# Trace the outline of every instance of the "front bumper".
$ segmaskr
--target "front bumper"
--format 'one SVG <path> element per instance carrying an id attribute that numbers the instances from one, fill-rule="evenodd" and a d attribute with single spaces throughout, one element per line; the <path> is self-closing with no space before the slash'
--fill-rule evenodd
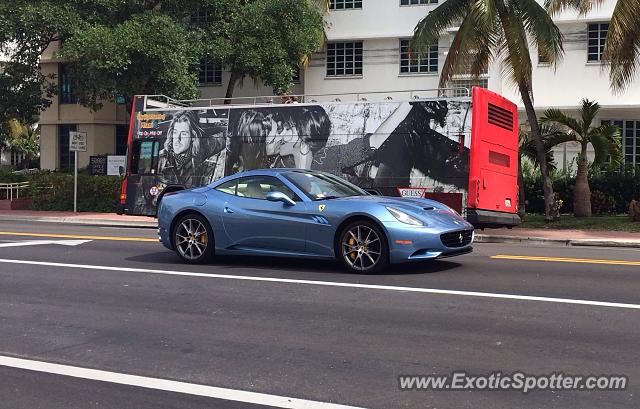
<path id="1" fill-rule="evenodd" d="M 445 230 L 436 228 L 424 227 L 416 227 L 398 222 L 387 222 L 385 227 L 389 244 L 389 255 L 391 263 L 399 263 L 422 260 L 452 257 L 471 252 L 473 249 L 473 234 L 470 241 L 466 242 L 462 245 L 454 247 L 448 247 L 444 245 L 440 237 L 444 233 L 456 233 L 471 229 L 470 227 L 462 226 Z"/>

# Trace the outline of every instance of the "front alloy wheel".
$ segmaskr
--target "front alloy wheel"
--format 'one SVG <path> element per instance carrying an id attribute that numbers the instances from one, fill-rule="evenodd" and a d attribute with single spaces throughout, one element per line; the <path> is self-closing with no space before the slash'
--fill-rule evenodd
<path id="1" fill-rule="evenodd" d="M 388 261 L 388 253 L 386 239 L 383 232 L 379 228 L 373 224 L 365 221 L 359 221 L 350 225 L 342 232 L 340 242 L 340 258 L 343 264 L 351 271 L 363 273 L 370 273 L 379 271 L 387 265 Z"/>
<path id="2" fill-rule="evenodd" d="M 190 214 L 181 218 L 178 222 L 174 231 L 174 244 L 177 254 L 185 261 L 189 263 L 201 263 L 206 261 L 213 255 L 213 236 L 208 223 L 202 216 L 194 214 Z"/>

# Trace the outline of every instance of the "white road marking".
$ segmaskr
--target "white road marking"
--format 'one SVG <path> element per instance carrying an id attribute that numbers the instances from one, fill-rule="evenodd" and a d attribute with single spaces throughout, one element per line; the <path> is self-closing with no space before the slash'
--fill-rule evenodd
<path id="1" fill-rule="evenodd" d="M 29 370 L 84 379 L 159 390 L 240 402 L 283 408 L 298 409 L 358 409 L 357 407 L 313 401 L 282 396 L 231 389 L 142 376 L 71 366 L 4 356 L 0 356 L 0 366 Z"/>
<path id="2" fill-rule="evenodd" d="M 92 240 L 33 240 L 31 241 L 20 241 L 16 242 L 0 243 L 0 248 L 11 247 L 33 246 L 36 245 L 49 245 L 53 244 L 69 246 L 75 246 L 86 243 Z"/>
<path id="3" fill-rule="evenodd" d="M 62 267 L 82 269 L 153 274 L 206 278 L 211 279 L 224 279 L 265 282 L 284 283 L 339 287 L 407 292 L 452 295 L 517 300 L 571 304 L 632 309 L 640 309 L 640 304 L 635 304 L 586 300 L 548 297 L 482 292 L 423 288 L 394 286 L 338 282 L 292 279 L 235 275 L 202 273 L 179 271 L 107 266 L 62 263 L 7 259 L 0 259 L 0 263 L 34 265 L 54 267 Z"/>

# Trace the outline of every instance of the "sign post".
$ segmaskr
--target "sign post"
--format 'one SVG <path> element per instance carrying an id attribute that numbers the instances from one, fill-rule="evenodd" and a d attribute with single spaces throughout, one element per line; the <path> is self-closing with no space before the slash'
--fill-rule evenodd
<path id="1" fill-rule="evenodd" d="M 87 152 L 87 133 L 83 132 L 69 131 L 69 151 L 74 153 L 74 213 L 77 213 L 77 189 L 78 185 L 77 181 L 78 171 L 78 156 L 77 152 Z"/>

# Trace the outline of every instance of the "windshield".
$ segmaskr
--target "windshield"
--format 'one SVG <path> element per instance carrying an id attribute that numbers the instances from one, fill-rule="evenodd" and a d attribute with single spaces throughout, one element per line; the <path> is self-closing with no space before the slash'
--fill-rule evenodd
<path id="1" fill-rule="evenodd" d="M 354 185 L 333 175 L 317 173 L 297 172 L 287 172 L 284 176 L 288 179 L 304 192 L 307 196 L 313 200 L 319 200 L 337 198 L 351 196 L 356 196 L 369 195 L 365 191 Z"/>

